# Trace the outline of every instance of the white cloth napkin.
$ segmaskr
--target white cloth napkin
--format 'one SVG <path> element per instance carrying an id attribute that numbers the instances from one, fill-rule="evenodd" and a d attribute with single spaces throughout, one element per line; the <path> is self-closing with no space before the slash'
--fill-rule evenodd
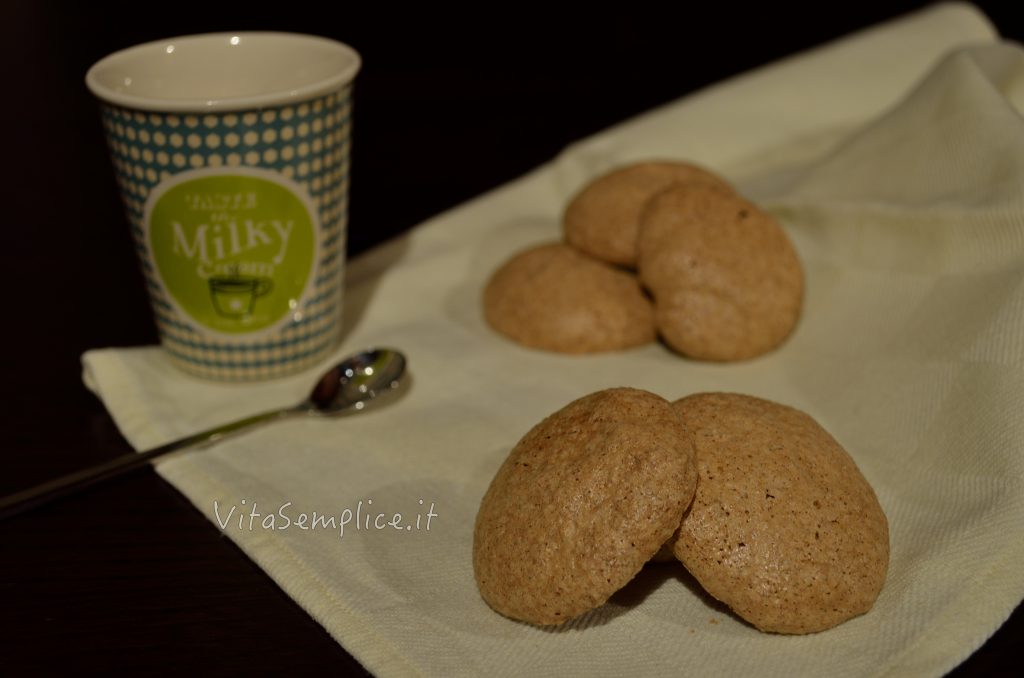
<path id="1" fill-rule="evenodd" d="M 967 5 L 945 5 L 855 35 L 699 92 L 571 147 L 546 167 L 445 214 L 351 263 L 347 291 L 349 333 L 339 354 L 372 344 L 400 346 L 409 357 L 414 382 L 405 397 L 388 408 L 342 420 L 296 420 L 263 428 L 198 454 L 168 459 L 157 468 L 372 672 L 384 675 L 802 675 L 938 675 L 952 668 L 989 637 L 1024 595 L 1024 249 L 1024 50 L 998 41 L 985 19 Z M 539 419 L 585 393 L 620 384 L 644 388 L 672 399 L 701 390 L 740 391 L 790 404 L 811 413 L 846 446 L 878 493 L 891 523 L 892 560 L 887 583 L 872 612 L 819 635 L 789 637 L 759 633 L 710 602 L 677 566 L 649 567 L 609 604 L 556 631 L 511 622 L 491 611 L 478 596 L 471 571 L 472 526 L 479 500 L 508 449 Z M 516 249 L 560 236 L 559 213 L 574 189 L 609 166 L 649 157 L 690 159 L 718 170 L 782 218 L 806 265 L 808 291 L 802 324 L 783 349 L 754 361 L 725 365 L 688 361 L 656 345 L 611 355 L 569 357 L 521 349 L 488 330 L 481 317 L 480 292 L 489 273 Z M 103 400 L 127 439 L 139 449 L 303 397 L 317 370 L 274 383 L 238 386 L 203 383 L 176 372 L 156 348 L 91 351 L 84 356 L 85 381 Z M 331 515 L 335 526 L 297 526 L 302 512 Z"/>

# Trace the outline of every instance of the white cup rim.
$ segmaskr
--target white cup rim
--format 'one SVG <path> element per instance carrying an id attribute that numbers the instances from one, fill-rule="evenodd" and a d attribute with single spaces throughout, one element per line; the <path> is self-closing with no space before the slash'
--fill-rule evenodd
<path id="1" fill-rule="evenodd" d="M 129 47 L 113 53 L 96 62 L 88 71 L 85 79 L 87 86 L 96 97 L 106 102 L 127 108 L 156 112 L 181 113 L 213 113 L 270 107 L 296 103 L 338 90 L 353 80 L 362 65 L 359 54 L 348 45 L 325 37 L 304 34 L 272 31 L 244 31 L 198 34 L 167 38 Z M 259 86 L 239 86 L 236 91 L 212 84 L 214 79 L 226 77 L 227 71 L 218 71 L 216 67 L 230 68 L 229 60 L 218 58 L 228 54 L 266 60 L 267 81 Z M 200 68 L 198 59 L 210 58 L 210 68 Z M 295 60 L 294 70 L 286 69 L 287 59 Z M 226 53 L 225 49 L 236 49 L 235 53 Z"/>

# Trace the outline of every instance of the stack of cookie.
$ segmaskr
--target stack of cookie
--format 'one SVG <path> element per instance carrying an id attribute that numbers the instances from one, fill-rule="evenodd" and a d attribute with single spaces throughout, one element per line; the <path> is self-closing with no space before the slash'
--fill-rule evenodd
<path id="1" fill-rule="evenodd" d="M 653 341 L 658 335 L 677 352 L 696 359 L 727 361 L 751 358 L 778 347 L 797 324 L 803 295 L 803 274 L 795 249 L 776 220 L 736 193 L 726 181 L 704 169 L 682 162 L 647 162 L 616 169 L 585 186 L 568 204 L 563 220 L 565 242 L 545 244 L 517 254 L 493 275 L 484 292 L 484 314 L 491 327 L 524 346 L 567 353 L 584 353 L 625 349 Z"/>
<path id="2" fill-rule="evenodd" d="M 870 610 L 885 580 L 889 558 L 888 523 L 875 494 L 847 452 L 811 417 L 795 409 L 750 396 L 716 393 L 696 394 L 671 403 L 643 390 L 621 388 L 601 391 L 575 401 L 538 424 L 511 451 L 482 500 L 474 530 L 473 566 L 478 588 L 491 608 L 514 619 L 542 625 L 560 624 L 603 604 L 666 545 L 710 594 L 761 631 L 794 634 L 821 631 Z"/>

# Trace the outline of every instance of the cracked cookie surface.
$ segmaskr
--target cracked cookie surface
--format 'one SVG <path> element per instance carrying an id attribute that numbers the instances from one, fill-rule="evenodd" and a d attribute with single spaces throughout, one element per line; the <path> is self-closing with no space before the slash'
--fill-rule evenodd
<path id="1" fill-rule="evenodd" d="M 724 361 L 748 359 L 772 350 L 784 341 L 798 322 L 803 298 L 803 273 L 796 251 L 776 219 L 732 191 L 711 187 L 680 186 L 667 189 L 653 197 L 643 211 L 638 242 L 638 270 L 641 281 L 655 299 L 655 320 L 659 332 L 668 345 L 684 355 L 698 359 Z"/>
<path id="2" fill-rule="evenodd" d="M 677 400 L 673 405 L 693 435 L 699 474 L 697 492 L 672 545 L 673 552 L 707 592 L 762 631 L 793 634 L 819 632 L 870 610 L 885 581 L 889 558 L 888 522 L 874 492 L 848 453 L 810 416 L 795 409 L 755 397 L 722 393 L 703 393 Z"/>
<path id="3" fill-rule="evenodd" d="M 557 625 L 599 606 L 632 579 L 679 527 L 682 514 L 692 499 L 697 478 L 691 438 L 670 404 L 655 394 L 631 388 L 602 390 L 577 400 L 541 421 L 518 442 L 498 471 L 481 503 L 474 529 L 473 562 L 475 578 L 482 597 L 495 610 L 510 618 L 542 625 Z"/>
<path id="4" fill-rule="evenodd" d="M 705 185 L 731 190 L 727 182 L 711 172 L 693 164 L 676 161 L 649 161 L 617 168 L 595 179 L 576 194 L 568 204 L 563 215 L 563 225 L 566 241 L 579 250 L 609 263 L 632 268 L 636 266 L 640 215 L 646 202 L 655 194 L 674 184 Z"/>
<path id="5" fill-rule="evenodd" d="M 653 342 L 656 337 L 652 305 L 635 276 L 578 252 L 563 243 L 551 243 L 531 248 L 514 256 L 494 273 L 485 287 L 483 301 L 485 319 L 492 328 L 521 345 L 539 349 L 565 353 L 588 353 L 619 350 Z"/>

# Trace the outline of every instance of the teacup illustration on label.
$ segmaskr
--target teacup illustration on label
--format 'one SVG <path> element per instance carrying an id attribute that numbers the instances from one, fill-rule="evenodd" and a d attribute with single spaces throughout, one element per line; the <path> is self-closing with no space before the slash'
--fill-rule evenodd
<path id="1" fill-rule="evenodd" d="M 278 174 L 255 167 L 188 170 L 172 177 L 152 190 L 146 205 L 146 240 L 154 272 L 173 308 L 197 330 L 215 336 L 242 338 L 250 335 L 255 338 L 301 320 L 304 306 L 314 290 L 319 258 L 318 215 L 305 188 Z"/>
<path id="2" fill-rule="evenodd" d="M 222 317 L 228 317 L 237 318 L 252 314 L 256 300 L 270 292 L 273 288 L 273 280 L 266 278 L 242 277 L 213 277 L 208 280 L 211 297 L 215 311 Z"/>

